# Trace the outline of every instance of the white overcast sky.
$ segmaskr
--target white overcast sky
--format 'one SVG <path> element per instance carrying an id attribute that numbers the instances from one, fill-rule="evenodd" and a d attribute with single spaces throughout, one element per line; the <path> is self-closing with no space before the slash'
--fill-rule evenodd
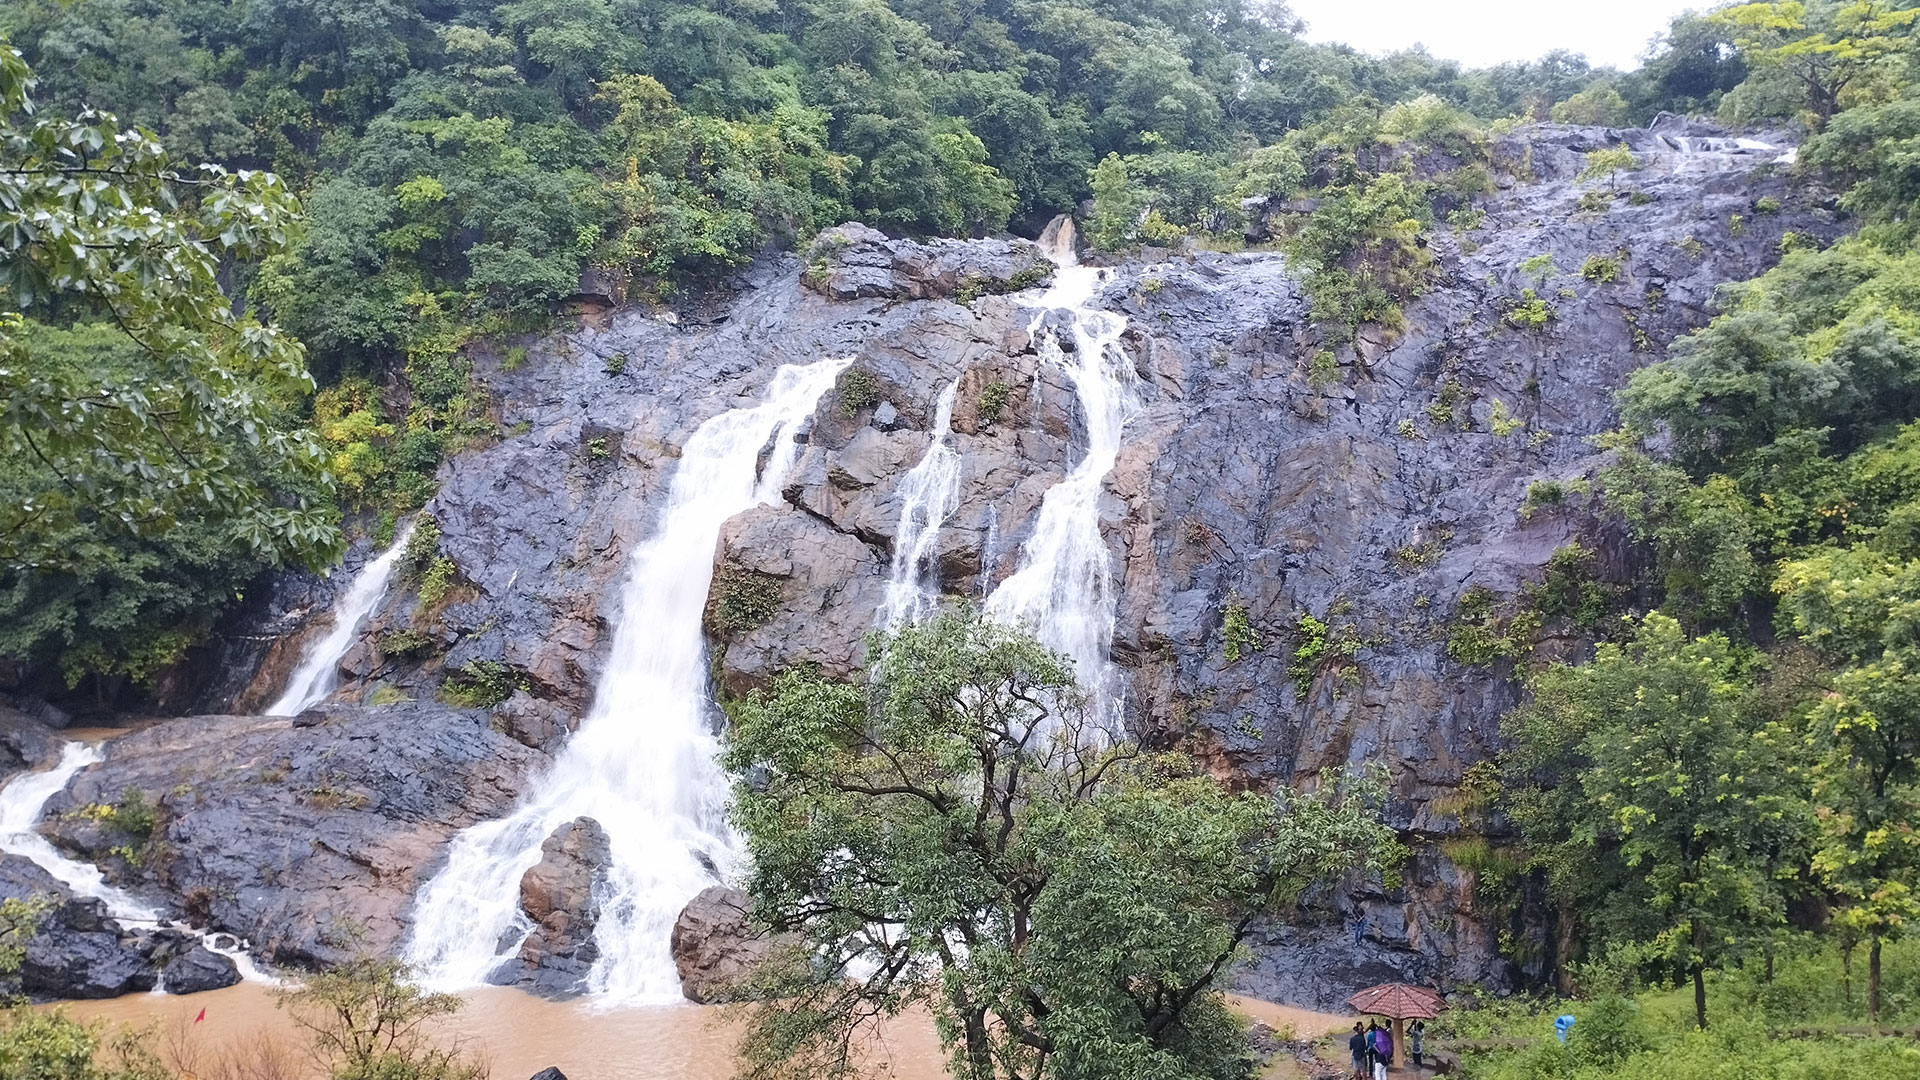
<path id="1" fill-rule="evenodd" d="M 1437 57 L 1457 60 L 1475 68 L 1505 61 L 1533 59 L 1557 47 L 1584 53 L 1592 64 L 1632 68 L 1652 37 L 1664 29 L 1671 17 L 1681 11 L 1712 6 L 1709 0 L 1367 0 L 1290 0 L 1290 8 L 1309 23 L 1309 40 L 1344 43 L 1370 53 L 1388 52 L 1421 44 Z"/>

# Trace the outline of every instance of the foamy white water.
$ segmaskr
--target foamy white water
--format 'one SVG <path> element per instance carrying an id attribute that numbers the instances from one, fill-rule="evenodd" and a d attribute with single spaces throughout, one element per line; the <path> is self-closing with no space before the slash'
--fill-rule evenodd
<path id="1" fill-rule="evenodd" d="M 1116 614 L 1112 558 L 1100 528 L 1100 500 L 1106 476 L 1117 462 L 1126 423 L 1139 411 L 1136 374 L 1118 342 L 1127 325 L 1123 316 L 1089 307 L 1103 271 L 1079 265 L 1074 253 L 1071 221 L 1056 220 L 1043 238 L 1058 266 L 1052 287 L 1031 303 L 1037 310 L 1031 328 L 1044 364 L 1057 368 L 1072 385 L 1085 419 L 1086 452 L 1065 478 L 1046 492 L 1032 532 L 1023 545 L 1018 569 L 990 594 L 984 608 L 990 617 L 1028 626 L 1043 643 L 1073 659 L 1078 680 L 1093 700 L 1096 718 L 1108 732 L 1119 732 L 1125 686 L 1109 658 Z M 1049 314 L 1064 310 L 1070 318 L 1066 330 L 1075 348 L 1064 350 L 1058 332 L 1047 328 Z"/>
<path id="2" fill-rule="evenodd" d="M 959 383 L 957 377 L 943 392 L 937 403 L 931 442 L 921 459 L 901 481 L 899 492 L 901 504 L 881 622 L 888 630 L 924 618 L 936 609 L 940 590 L 933 568 L 940 528 L 958 505 L 961 458 L 950 442 L 950 426 Z"/>
<path id="3" fill-rule="evenodd" d="M 0 788 L 0 851 L 26 857 L 68 887 L 77 896 L 102 900 L 110 916 L 125 923 L 158 923 L 161 918 L 160 912 L 109 884 L 98 867 L 68 858 L 34 829 L 51 797 L 64 789 L 78 771 L 103 759 L 98 747 L 78 742 L 65 743 L 61 758 L 50 770 L 20 774 Z"/>
<path id="4" fill-rule="evenodd" d="M 758 504 L 775 502 L 798 453 L 793 434 L 852 358 L 846 357 L 779 369 L 759 405 L 731 410 L 703 423 L 684 446 L 654 533 L 632 552 L 614 644 L 591 710 L 550 771 L 509 817 L 467 828 L 450 844 L 448 865 L 420 892 L 405 958 L 431 987 L 473 987 L 518 950 L 531 927 L 518 908 L 519 879 L 540 858 L 540 845 L 556 826 L 581 816 L 596 818 L 610 836 L 613 864 L 595 934 L 600 957 L 588 976 L 588 988 L 608 1004 L 681 1001 L 680 983 L 667 946 L 671 927 L 685 903 L 740 859 L 737 843 L 724 818 L 729 785 L 718 764 L 702 621 L 717 538 L 726 520 Z"/>
<path id="5" fill-rule="evenodd" d="M 337 688 L 339 663 L 356 640 L 363 625 L 386 593 L 394 569 L 413 530 L 413 520 L 409 519 L 399 527 L 389 548 L 361 568 L 344 594 L 337 599 L 332 610 L 333 624 L 326 636 L 310 644 L 282 694 L 263 714 L 270 716 L 293 716 L 321 702 Z"/>

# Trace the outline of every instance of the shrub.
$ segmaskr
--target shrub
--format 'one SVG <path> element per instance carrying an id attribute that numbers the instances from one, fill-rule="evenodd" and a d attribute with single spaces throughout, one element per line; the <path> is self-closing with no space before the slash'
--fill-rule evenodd
<path id="1" fill-rule="evenodd" d="M 1512 416 L 1502 400 L 1496 398 L 1491 403 L 1489 415 L 1489 428 L 1495 436 L 1505 438 L 1526 426 L 1524 421 Z"/>
<path id="2" fill-rule="evenodd" d="M 1527 488 L 1520 512 L 1522 519 L 1530 519 L 1532 515 L 1540 509 L 1563 504 L 1566 497 L 1566 490 L 1559 481 L 1551 479 L 1532 481 Z"/>
<path id="3" fill-rule="evenodd" d="M 490 660 L 476 660 L 448 675 L 441 688 L 441 696 L 447 703 L 466 708 L 490 708 L 507 700 L 518 689 L 530 689 L 529 685 L 517 678 L 513 669 L 504 663 Z"/>
<path id="4" fill-rule="evenodd" d="M 1518 298 L 1511 298 L 1506 301 L 1505 321 L 1514 328 L 1537 331 L 1547 326 L 1555 314 L 1552 306 L 1531 288 L 1524 288 Z"/>
<path id="5" fill-rule="evenodd" d="M 874 406 L 879 401 L 879 383 L 875 376 L 866 370 L 858 368 L 848 368 L 839 378 L 836 389 L 837 396 L 843 413 L 850 417 Z"/>
<path id="6" fill-rule="evenodd" d="M 1622 269 L 1622 260 L 1618 257 L 1608 257 L 1595 254 L 1588 257 L 1582 265 L 1581 277 L 1597 284 L 1610 284 L 1618 280 Z"/>
<path id="7" fill-rule="evenodd" d="M 1248 609 L 1245 602 L 1234 596 L 1226 606 L 1223 619 L 1224 657 L 1227 664 L 1235 663 L 1244 656 L 1262 650 L 1264 643 L 1261 636 L 1251 624 Z"/>
<path id="8" fill-rule="evenodd" d="M 387 631 L 379 639 L 380 652 L 387 656 L 411 658 L 421 658 L 438 652 L 441 646 L 438 638 L 422 630 L 408 628 Z"/>
<path id="9" fill-rule="evenodd" d="M 1630 171 L 1639 167 L 1638 161 L 1626 146 L 1618 146 L 1585 153 L 1584 167 L 1578 178 L 1582 181 L 1604 179 L 1611 191 L 1619 173 L 1623 171 Z"/>
<path id="10" fill-rule="evenodd" d="M 1317 390 L 1332 386 L 1340 380 L 1340 369 L 1333 350 L 1323 349 L 1315 353 L 1309 366 L 1306 378 L 1308 386 Z"/>
<path id="11" fill-rule="evenodd" d="M 418 590 L 419 607 L 423 610 L 433 610 L 447 597 L 459 574 L 456 565 L 449 557 L 439 556 L 434 559 L 420 575 Z"/>
<path id="12" fill-rule="evenodd" d="M 992 425 L 998 422 L 1010 398 L 1011 388 L 1007 383 L 996 380 L 987 384 L 982 390 L 978 403 L 977 414 L 979 421 L 982 425 Z"/>
<path id="13" fill-rule="evenodd" d="M 710 628 L 720 636 L 725 637 L 765 625 L 778 615 L 782 598 L 781 580 L 773 576 L 735 567 L 725 567 L 715 575 L 710 603 Z"/>
<path id="14" fill-rule="evenodd" d="M 1289 675 L 1294 679 L 1298 696 L 1304 699 L 1311 689 L 1313 681 L 1322 670 L 1349 666 L 1357 653 L 1360 643 L 1349 624 L 1337 627 L 1306 612 L 1301 612 L 1296 623 L 1298 642 L 1289 664 Z"/>

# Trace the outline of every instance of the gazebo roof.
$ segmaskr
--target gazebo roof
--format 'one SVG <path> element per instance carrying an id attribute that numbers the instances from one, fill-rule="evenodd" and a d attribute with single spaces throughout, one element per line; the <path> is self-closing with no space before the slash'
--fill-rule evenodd
<path id="1" fill-rule="evenodd" d="M 1348 1004 L 1360 1013 L 1385 1016 L 1395 1019 L 1434 1018 L 1445 1005 L 1439 993 L 1433 990 L 1402 983 L 1390 983 L 1373 986 L 1358 992 L 1348 999 Z"/>

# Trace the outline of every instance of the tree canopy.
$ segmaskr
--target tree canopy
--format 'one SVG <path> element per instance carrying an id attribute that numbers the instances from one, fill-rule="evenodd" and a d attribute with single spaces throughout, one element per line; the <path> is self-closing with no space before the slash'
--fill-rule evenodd
<path id="1" fill-rule="evenodd" d="M 849 1076 L 858 1062 L 859 1037 L 872 1021 L 918 1005 L 933 1013 L 954 1075 L 975 1080 L 1062 1078 L 1238 1078 L 1246 1069 L 1240 1028 L 1221 1000 L 1221 980 L 1261 918 L 1285 918 L 1308 886 L 1358 870 L 1393 872 L 1400 850 L 1376 813 L 1383 790 L 1376 778 L 1327 776 L 1308 794 L 1234 792 L 1177 754 L 1155 753 L 1093 726 L 1069 664 L 1025 635 L 961 611 L 875 640 L 865 680 L 841 683 L 794 671 L 735 709 L 724 761 L 736 778 L 734 814 L 753 858 L 749 889 L 757 917 L 790 945 L 761 975 L 743 1075 L 768 1078 Z"/>

